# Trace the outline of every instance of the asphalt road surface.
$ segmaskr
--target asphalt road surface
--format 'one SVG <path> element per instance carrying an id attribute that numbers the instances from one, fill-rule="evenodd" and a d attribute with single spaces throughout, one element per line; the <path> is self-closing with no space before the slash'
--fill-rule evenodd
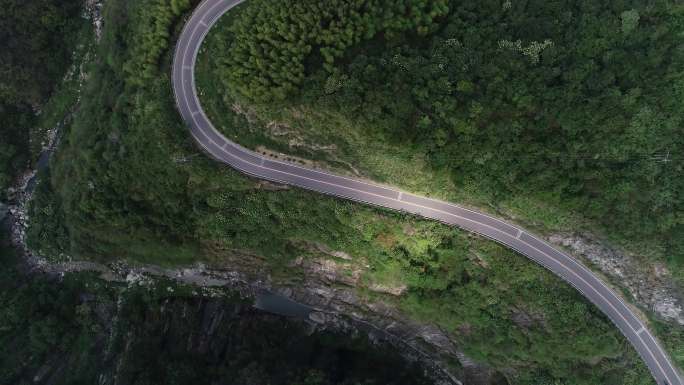
<path id="1" fill-rule="evenodd" d="M 223 14 L 245 0 L 204 0 L 196 9 L 185 25 L 176 47 L 172 72 L 173 87 L 178 109 L 196 142 L 213 158 L 253 177 L 295 186 L 333 196 L 413 214 L 459 227 L 491 239 L 523 255 L 545 267 L 573 286 L 609 317 L 631 343 L 645 362 L 659 385 L 684 385 L 682 378 L 652 334 L 621 298 L 582 264 L 523 229 L 493 217 L 449 203 L 419 196 L 392 188 L 264 157 L 229 140 L 216 130 L 201 107 L 195 84 L 194 71 L 196 60 L 201 44 L 209 30 Z"/>

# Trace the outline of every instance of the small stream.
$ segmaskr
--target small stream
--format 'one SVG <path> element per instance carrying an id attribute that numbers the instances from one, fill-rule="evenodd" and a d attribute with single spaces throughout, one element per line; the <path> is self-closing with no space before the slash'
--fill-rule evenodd
<path id="1" fill-rule="evenodd" d="M 40 155 L 36 164 L 34 172 L 32 176 L 28 181 L 24 189 L 24 193 L 30 196 L 34 191 L 37 184 L 38 178 L 39 173 L 47 168 L 49 164 L 49 161 L 57 146 L 58 139 L 53 142 L 54 143 L 43 150 Z M 61 127 L 59 127 L 56 135 L 60 135 L 61 131 Z"/>

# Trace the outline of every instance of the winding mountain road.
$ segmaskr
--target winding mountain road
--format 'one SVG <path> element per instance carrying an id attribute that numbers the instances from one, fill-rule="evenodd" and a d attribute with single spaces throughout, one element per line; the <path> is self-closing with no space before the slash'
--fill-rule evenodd
<path id="1" fill-rule="evenodd" d="M 548 269 L 573 286 L 609 317 L 631 343 L 645 362 L 659 385 L 684 385 L 682 378 L 650 331 L 619 296 L 582 264 L 525 230 L 493 217 L 449 203 L 419 196 L 388 187 L 312 169 L 262 156 L 229 140 L 214 127 L 201 107 L 196 88 L 194 72 L 197 57 L 201 44 L 210 29 L 222 15 L 245 0 L 204 0 L 197 7 L 183 29 L 175 50 L 172 74 L 173 88 L 178 109 L 196 142 L 213 158 L 253 177 L 295 186 L 333 196 L 413 214 L 459 227 L 491 239 L 527 257 Z"/>

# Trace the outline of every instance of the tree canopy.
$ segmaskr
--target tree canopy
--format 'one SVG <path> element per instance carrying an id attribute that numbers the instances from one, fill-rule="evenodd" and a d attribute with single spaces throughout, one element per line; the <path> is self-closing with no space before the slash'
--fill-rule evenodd
<path id="1" fill-rule="evenodd" d="M 234 34 L 229 52 L 225 57 L 226 71 L 230 76 L 225 80 L 235 89 L 247 96 L 260 100 L 283 99 L 297 89 L 305 77 L 305 61 L 312 55 L 318 58 L 327 70 L 333 71 L 335 59 L 341 57 L 348 48 L 381 34 L 411 31 L 420 35 L 425 35 L 437 28 L 437 20 L 449 11 L 448 0 L 289 0 L 276 2 L 265 0 L 252 0 L 250 6 L 234 24 L 231 30 Z"/>
<path id="2" fill-rule="evenodd" d="M 508 196 L 529 196 L 547 205 L 580 214 L 608 234 L 623 239 L 652 241 L 680 267 L 684 264 L 684 122 L 684 55 L 680 39 L 684 30 L 684 7 L 666 2 L 618 1 L 478 1 L 402 2 L 354 1 L 334 12 L 326 12 L 328 2 L 305 1 L 261 3 L 257 0 L 227 28 L 220 72 L 227 95 L 269 109 L 264 100 L 290 98 L 272 108 L 280 110 L 288 106 L 314 111 L 333 111 L 345 117 L 347 125 L 369 140 L 383 139 L 428 158 L 434 171 L 450 173 L 456 187 L 475 187 L 495 200 Z M 374 7 L 388 11 L 377 14 Z"/>

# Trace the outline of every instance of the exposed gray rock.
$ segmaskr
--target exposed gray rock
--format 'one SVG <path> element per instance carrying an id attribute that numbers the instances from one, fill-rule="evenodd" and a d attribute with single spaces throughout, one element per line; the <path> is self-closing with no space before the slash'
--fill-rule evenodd
<path id="1" fill-rule="evenodd" d="M 684 326 L 684 299 L 672 279 L 671 274 L 665 266 L 661 264 L 646 263 L 638 256 L 611 248 L 589 235 L 583 234 L 555 234 L 549 237 L 550 242 L 567 248 L 577 255 L 585 259 L 607 276 L 616 284 L 626 289 L 638 304 L 649 309 L 664 320 Z"/>
<path id="2" fill-rule="evenodd" d="M 373 283 L 368 286 L 369 290 L 379 293 L 388 294 L 395 296 L 400 296 L 406 292 L 407 286 L 402 284 L 398 286 L 382 285 L 382 284 Z"/>
<path id="3" fill-rule="evenodd" d="M 84 10 L 83 17 L 92 21 L 93 26 L 96 38 L 99 43 L 102 36 L 103 24 L 104 17 L 102 16 L 103 0 L 85 0 L 84 5 Z"/>
<path id="4" fill-rule="evenodd" d="M 468 359 L 458 348 L 451 336 L 437 327 L 418 323 L 405 316 L 392 303 L 360 297 L 356 289 L 341 271 L 351 268 L 352 264 L 346 261 L 326 265 L 320 260 L 305 262 L 300 260 L 297 265 L 305 274 L 304 282 L 295 284 L 274 281 L 260 270 L 251 270 L 254 264 L 249 255 L 240 255 L 244 265 L 233 264 L 231 269 L 209 268 L 201 263 L 189 268 L 167 269 L 156 266 L 130 266 L 122 262 L 105 265 L 92 262 L 81 262 L 43 263 L 33 267 L 45 272 L 59 275 L 69 272 L 87 271 L 98 272 L 103 280 L 142 286 L 152 284 L 155 277 L 167 278 L 198 287 L 197 296 L 210 297 L 221 296 L 224 288 L 238 293 L 244 298 L 253 298 L 262 290 L 267 289 L 313 308 L 308 317 L 313 330 L 333 330 L 353 335 L 364 332 L 372 341 L 390 343 L 409 360 L 419 361 L 429 369 L 438 384 L 461 384 L 461 378 L 469 378 L 468 384 L 489 384 L 486 380 L 495 372 Z M 447 360 L 459 361 L 463 369 L 448 369 Z"/>
<path id="5" fill-rule="evenodd" d="M 326 323 L 326 317 L 325 313 L 319 312 L 314 312 L 310 313 L 309 318 L 310 320 L 317 324 L 321 324 L 322 325 Z"/>

